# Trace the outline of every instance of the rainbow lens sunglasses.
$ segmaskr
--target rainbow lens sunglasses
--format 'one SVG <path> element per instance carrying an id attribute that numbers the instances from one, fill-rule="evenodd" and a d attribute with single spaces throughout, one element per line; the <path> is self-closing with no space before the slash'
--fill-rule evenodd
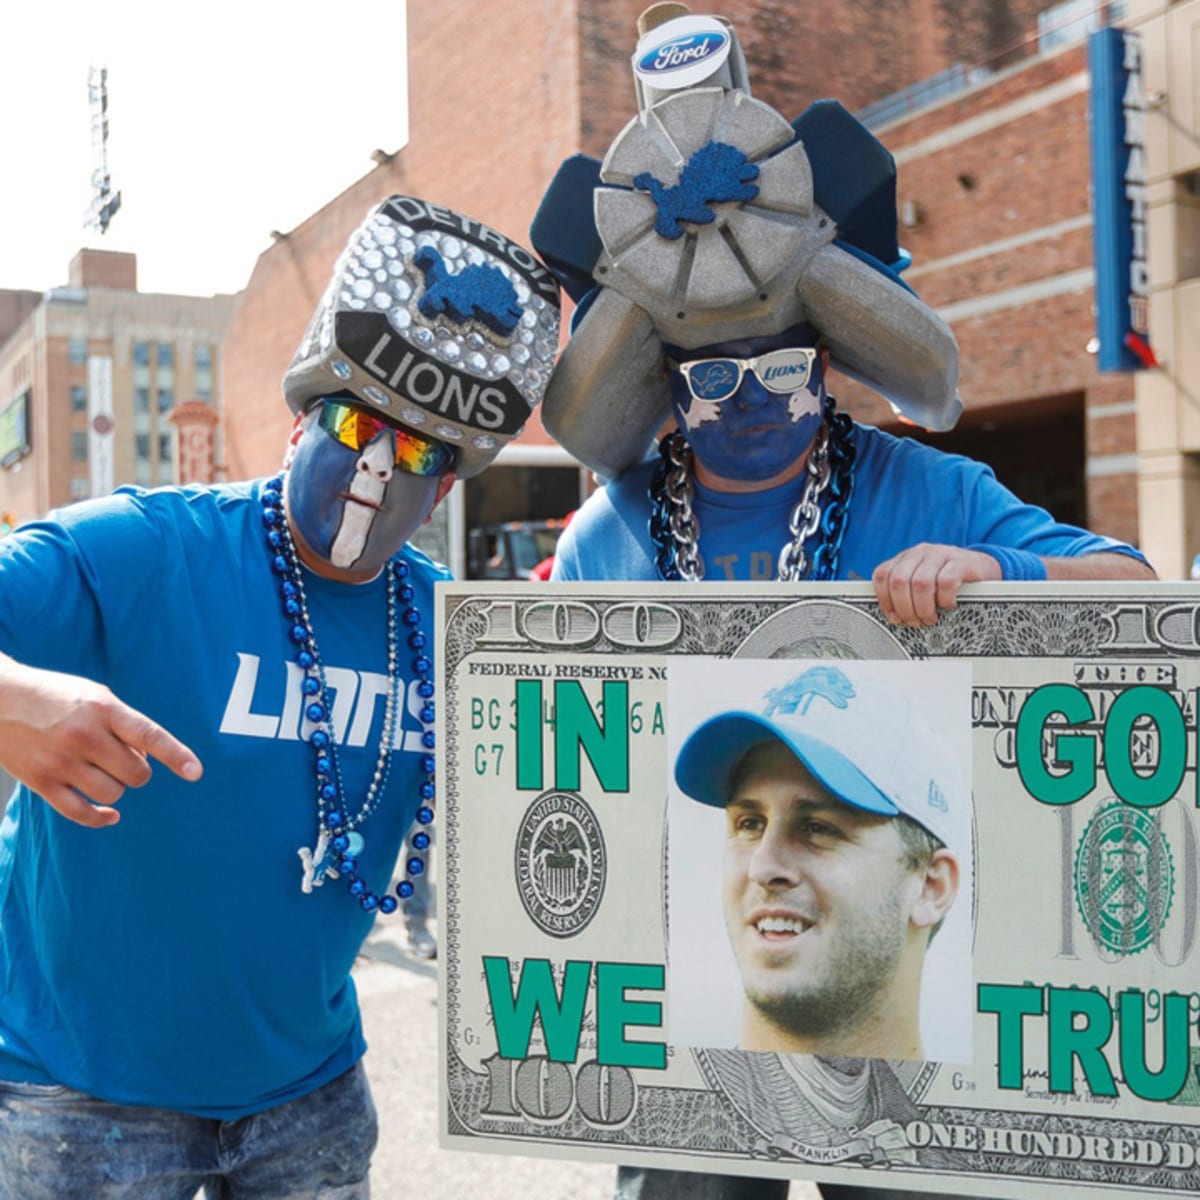
<path id="1" fill-rule="evenodd" d="M 732 397 L 741 385 L 746 370 L 750 370 L 767 390 L 780 394 L 792 393 L 807 385 L 820 350 L 816 347 L 787 347 L 746 359 L 731 357 L 711 358 L 682 362 L 667 360 L 668 367 L 682 374 L 693 399 L 719 403 Z"/>
<path id="2" fill-rule="evenodd" d="M 318 420 L 321 428 L 346 447 L 360 452 L 384 430 L 390 430 L 394 433 L 395 466 L 406 473 L 421 477 L 440 476 L 453 468 L 455 451 L 444 443 L 428 438 L 409 429 L 383 420 L 361 407 L 338 399 L 324 398 Z"/>

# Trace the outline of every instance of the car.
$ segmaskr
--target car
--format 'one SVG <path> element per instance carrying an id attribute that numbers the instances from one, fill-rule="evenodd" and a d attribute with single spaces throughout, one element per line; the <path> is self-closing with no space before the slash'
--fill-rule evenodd
<path id="1" fill-rule="evenodd" d="M 513 521 L 473 528 L 468 533 L 467 556 L 467 578 L 481 580 L 525 580 L 548 577 L 546 564 L 552 560 L 558 539 L 570 519 L 571 514 L 563 518 Z"/>

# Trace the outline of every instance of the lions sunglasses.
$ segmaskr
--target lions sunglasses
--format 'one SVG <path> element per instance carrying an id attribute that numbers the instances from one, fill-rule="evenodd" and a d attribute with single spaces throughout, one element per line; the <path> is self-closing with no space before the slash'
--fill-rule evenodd
<path id="1" fill-rule="evenodd" d="M 342 444 L 355 451 L 361 451 L 384 430 L 391 430 L 395 436 L 395 466 L 406 473 L 421 477 L 440 476 L 453 468 L 454 451 L 442 442 L 427 438 L 407 428 L 382 420 L 363 408 L 339 399 L 325 398 L 321 403 L 319 421 L 320 427 Z"/>
<path id="2" fill-rule="evenodd" d="M 792 393 L 806 386 L 820 350 L 813 347 L 791 347 L 779 349 L 751 358 L 726 357 L 701 359 L 685 362 L 667 361 L 668 367 L 682 374 L 693 399 L 711 402 L 723 401 L 734 395 L 740 386 L 746 371 L 750 369 L 766 390 L 780 394 Z"/>

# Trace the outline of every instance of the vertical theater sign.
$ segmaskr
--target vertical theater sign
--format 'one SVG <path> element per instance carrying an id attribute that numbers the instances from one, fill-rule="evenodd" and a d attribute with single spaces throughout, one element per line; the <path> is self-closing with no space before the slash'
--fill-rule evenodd
<path id="1" fill-rule="evenodd" d="M 1158 365 L 1149 337 L 1149 305 L 1150 285 L 1147 252 L 1147 189 L 1145 155 L 1145 112 L 1139 36 L 1126 30 L 1109 27 L 1092 34 L 1089 44 L 1089 66 L 1091 77 L 1091 139 L 1097 322 L 1100 371 L 1133 371 Z"/>

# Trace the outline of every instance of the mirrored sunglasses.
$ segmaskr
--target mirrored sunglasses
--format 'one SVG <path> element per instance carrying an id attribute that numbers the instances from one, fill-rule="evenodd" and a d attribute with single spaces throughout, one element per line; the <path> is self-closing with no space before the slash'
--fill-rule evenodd
<path id="1" fill-rule="evenodd" d="M 361 451 L 385 430 L 391 430 L 395 436 L 395 466 L 406 473 L 422 477 L 443 475 L 454 466 L 454 451 L 444 443 L 427 438 L 407 428 L 384 421 L 361 407 L 327 397 L 321 403 L 319 421 L 320 427 L 342 444 L 355 451 Z"/>
<path id="2" fill-rule="evenodd" d="M 687 362 L 668 361 L 668 367 L 679 372 L 683 377 L 694 399 L 717 403 L 730 398 L 738 389 L 747 370 L 751 370 L 765 389 L 778 394 L 788 394 L 806 387 L 819 352 L 815 347 L 790 347 L 775 350 L 759 356 L 744 359 L 731 357 L 700 359 Z"/>

